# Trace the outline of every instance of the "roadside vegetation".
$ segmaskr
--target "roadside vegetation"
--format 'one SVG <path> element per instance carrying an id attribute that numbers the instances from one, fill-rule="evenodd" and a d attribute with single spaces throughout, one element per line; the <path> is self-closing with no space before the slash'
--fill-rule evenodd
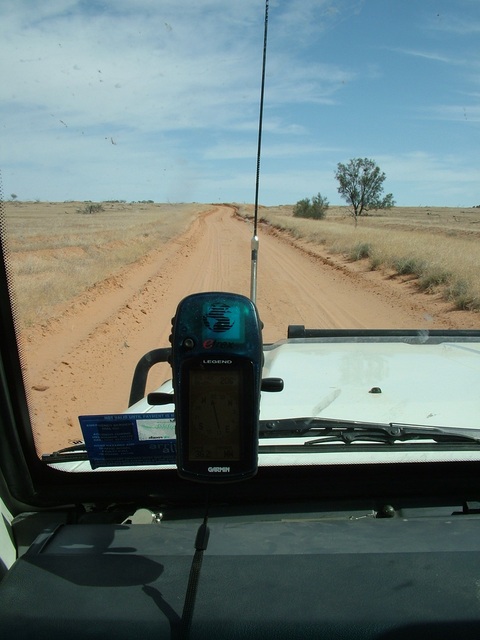
<path id="1" fill-rule="evenodd" d="M 395 204 L 392 194 L 383 195 L 384 188 L 383 183 L 387 177 L 374 160 L 367 158 L 353 158 L 346 164 L 338 163 L 335 177 L 338 182 L 338 194 L 347 202 L 349 211 L 357 226 L 359 216 L 366 215 L 372 210 L 386 210 L 392 208 Z M 329 206 L 328 199 L 319 193 L 311 199 L 305 198 L 297 202 L 293 209 L 293 216 L 303 218 L 322 219 L 326 217 Z"/>
<path id="2" fill-rule="evenodd" d="M 295 217 L 317 219 L 322 219 L 326 217 L 329 205 L 328 200 L 319 193 L 311 199 L 307 198 L 301 200 L 297 202 L 293 209 L 293 216 Z"/>
<path id="3" fill-rule="evenodd" d="M 384 188 L 383 183 L 387 177 L 374 160 L 367 158 L 353 158 L 346 164 L 338 163 L 335 177 L 339 183 L 338 191 L 343 200 L 348 203 L 350 212 L 356 224 L 358 223 L 358 217 L 367 214 L 370 210 L 391 209 L 395 203 L 392 194 L 383 195 Z"/>
<path id="4" fill-rule="evenodd" d="M 151 250 L 159 247 L 184 231 L 193 219 L 202 211 L 209 209 L 211 205 L 195 204 L 168 204 L 108 202 L 25 203 L 18 201 L 5 203 L 5 225 L 10 273 L 14 284 L 15 308 L 19 326 L 23 328 L 34 322 L 43 322 L 49 318 L 56 307 L 67 304 L 73 297 L 109 277 L 114 277 L 125 266 L 139 260 Z"/>
<path id="5" fill-rule="evenodd" d="M 293 206 L 261 207 L 258 212 L 262 222 L 288 234 L 294 239 L 309 243 L 312 249 L 319 248 L 327 253 L 341 255 L 348 261 L 364 260 L 368 269 L 382 271 L 391 276 L 407 277 L 415 281 L 420 290 L 430 293 L 438 293 L 457 309 L 480 311 L 480 211 L 476 208 L 395 207 L 365 215 L 354 226 L 349 208 L 330 206 L 328 216 L 325 220 L 315 220 L 301 219 L 293 215 Z M 253 215 L 252 207 L 239 204 L 239 215 L 249 218 Z"/>

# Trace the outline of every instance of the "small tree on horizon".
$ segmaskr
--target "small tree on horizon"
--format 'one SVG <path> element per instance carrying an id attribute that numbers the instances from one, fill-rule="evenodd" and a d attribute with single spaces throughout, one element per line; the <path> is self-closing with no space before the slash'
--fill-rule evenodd
<path id="1" fill-rule="evenodd" d="M 386 177 L 374 160 L 366 158 L 353 158 L 346 164 L 338 163 L 335 178 L 339 181 L 338 191 L 351 207 L 351 211 L 356 225 L 358 217 L 365 214 L 370 210 L 387 209 L 394 206 L 395 202 L 391 193 L 383 197 L 383 183 Z"/>

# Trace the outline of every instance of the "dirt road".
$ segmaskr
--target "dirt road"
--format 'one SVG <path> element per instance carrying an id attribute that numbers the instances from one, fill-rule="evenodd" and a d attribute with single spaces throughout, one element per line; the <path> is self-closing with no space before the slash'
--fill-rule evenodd
<path id="1" fill-rule="evenodd" d="M 37 445 L 40 452 L 51 451 L 81 439 L 77 415 L 118 412 L 125 409 L 128 402 L 132 373 L 139 358 L 149 350 L 168 345 L 170 322 L 180 298 L 195 291 L 226 290 L 249 295 L 251 224 L 235 217 L 232 207 L 217 206 L 198 217 L 187 232 L 161 249 L 145 256 L 143 260 L 76 299 L 64 313 L 44 328 L 32 330 L 25 337 L 25 356 L 28 373 L 27 383 Z M 445 303 L 415 291 L 410 283 L 391 279 L 385 275 L 362 270 L 361 265 L 345 263 L 342 259 L 300 250 L 289 240 L 260 229 L 257 302 L 264 325 L 264 342 L 270 342 L 286 337 L 287 324 L 298 324 L 318 328 L 430 328 L 478 326 L 478 315 L 450 311 Z M 158 365 L 150 374 L 147 392 L 155 388 L 170 374 L 167 365 Z"/>

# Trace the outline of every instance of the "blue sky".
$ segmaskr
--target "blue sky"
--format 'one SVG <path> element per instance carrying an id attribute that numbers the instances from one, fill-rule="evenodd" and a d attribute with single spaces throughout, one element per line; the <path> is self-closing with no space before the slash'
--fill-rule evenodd
<path id="1" fill-rule="evenodd" d="M 5 199 L 12 193 L 25 200 L 154 200 L 158 202 L 254 202 L 257 140 L 265 0 L 104 0 L 48 0 L 2 0 L 0 7 L 0 53 L 2 81 L 0 96 L 0 164 Z M 386 174 L 385 188 L 401 206 L 468 206 L 480 204 L 480 2 L 475 0 L 270 0 L 266 83 L 259 200 L 262 205 L 290 204 L 320 192 L 333 204 L 341 204 L 334 175 L 337 164 L 355 157 L 372 157 Z"/>

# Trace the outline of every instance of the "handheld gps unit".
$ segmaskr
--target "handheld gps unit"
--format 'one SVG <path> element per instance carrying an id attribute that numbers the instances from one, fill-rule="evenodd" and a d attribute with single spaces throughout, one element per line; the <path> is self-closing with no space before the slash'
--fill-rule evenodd
<path id="1" fill-rule="evenodd" d="M 263 352 L 261 326 L 256 307 L 250 299 L 238 294 L 215 292 L 190 295 L 180 302 L 172 322 L 172 363 L 177 447 L 177 466 L 179 475 L 184 478 L 204 482 L 231 482 L 250 478 L 257 472 L 259 411 Z"/>

